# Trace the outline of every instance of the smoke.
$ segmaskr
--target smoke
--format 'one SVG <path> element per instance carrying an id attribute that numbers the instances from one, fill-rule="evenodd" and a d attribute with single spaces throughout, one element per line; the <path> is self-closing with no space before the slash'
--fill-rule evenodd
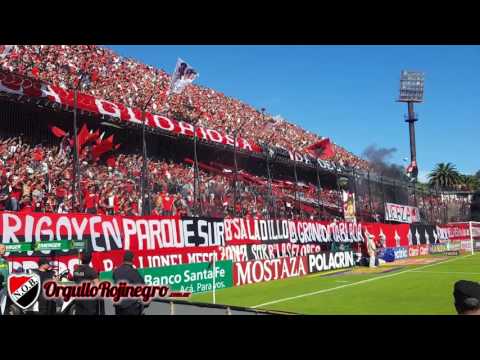
<path id="1" fill-rule="evenodd" d="M 397 150 L 396 148 L 379 148 L 375 145 L 369 145 L 363 152 L 362 157 L 369 161 L 372 167 L 378 175 L 382 175 L 388 177 L 400 180 L 407 180 L 404 168 L 398 164 L 390 163 L 390 160 Z"/>

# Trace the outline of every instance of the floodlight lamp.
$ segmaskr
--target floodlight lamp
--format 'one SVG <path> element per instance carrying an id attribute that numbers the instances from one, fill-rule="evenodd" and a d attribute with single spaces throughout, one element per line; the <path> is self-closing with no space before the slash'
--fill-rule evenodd
<path id="1" fill-rule="evenodd" d="M 401 73 L 400 86 L 400 95 L 399 102 L 423 102 L 424 82 L 424 74 L 419 72 L 407 71 L 403 70 Z"/>

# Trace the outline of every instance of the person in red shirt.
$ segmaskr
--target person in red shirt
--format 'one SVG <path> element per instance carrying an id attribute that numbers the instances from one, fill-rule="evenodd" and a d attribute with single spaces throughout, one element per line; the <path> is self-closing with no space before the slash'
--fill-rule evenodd
<path id="1" fill-rule="evenodd" d="M 28 197 L 23 197 L 20 203 L 21 210 L 18 212 L 23 213 L 30 213 L 34 211 L 34 207 L 32 203 L 32 199 Z"/>
<path id="2" fill-rule="evenodd" d="M 84 208 L 87 213 L 92 214 L 96 214 L 97 212 L 98 200 L 98 196 L 96 192 L 95 186 L 91 185 L 84 193 Z"/>
<path id="3" fill-rule="evenodd" d="M 134 199 L 130 201 L 129 211 L 129 215 L 134 216 L 138 216 L 140 215 L 137 201 Z"/>
<path id="4" fill-rule="evenodd" d="M 43 150 L 41 148 L 37 147 L 33 152 L 32 156 L 35 161 L 40 162 L 43 160 L 44 156 Z"/>
<path id="5" fill-rule="evenodd" d="M 58 187 L 56 188 L 55 192 L 57 203 L 57 208 L 64 202 L 67 194 L 67 191 L 64 185 L 64 181 L 60 181 L 60 183 Z"/>
<path id="6" fill-rule="evenodd" d="M 174 208 L 175 197 L 170 195 L 168 194 L 170 193 L 166 193 L 161 196 L 162 201 L 162 212 L 164 216 L 169 216 L 173 215 L 175 207 Z"/>

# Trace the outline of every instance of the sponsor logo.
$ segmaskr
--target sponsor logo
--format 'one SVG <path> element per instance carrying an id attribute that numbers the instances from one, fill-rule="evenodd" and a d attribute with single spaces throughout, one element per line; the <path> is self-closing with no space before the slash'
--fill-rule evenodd
<path id="1" fill-rule="evenodd" d="M 448 250 L 451 251 L 457 251 L 461 250 L 461 243 L 457 241 L 450 241 L 448 244 Z"/>
<path id="2" fill-rule="evenodd" d="M 397 247 L 395 248 L 394 249 L 395 259 L 403 259 L 408 257 L 408 248 L 404 247 Z"/>
<path id="3" fill-rule="evenodd" d="M 419 245 L 419 254 L 420 256 L 424 256 L 429 254 L 429 245 Z"/>
<path id="4" fill-rule="evenodd" d="M 13 303 L 25 310 L 31 307 L 37 300 L 39 296 L 41 288 L 40 283 L 41 283 L 40 278 L 37 274 L 13 274 L 8 277 L 7 286 L 8 294 Z"/>
<path id="5" fill-rule="evenodd" d="M 216 261 L 214 267 L 212 262 L 208 263 L 186 264 L 177 265 L 154 268 L 145 268 L 139 269 L 140 276 L 143 276 L 146 285 L 159 286 L 163 285 L 168 287 L 173 291 L 196 293 L 204 292 L 213 290 L 213 285 L 217 289 L 227 288 L 232 286 L 232 261 L 228 260 L 226 261 Z M 100 280 L 112 280 L 112 272 L 103 272 L 100 276 Z"/>
<path id="6" fill-rule="evenodd" d="M 442 253 L 448 250 L 447 245 L 445 244 L 437 244 L 435 245 L 431 245 L 429 250 L 430 254 L 433 254 Z"/>
<path id="7" fill-rule="evenodd" d="M 318 254 L 308 256 L 309 273 L 314 273 L 318 272 L 351 267 L 355 266 L 354 255 L 352 251 L 344 251 L 342 252 L 326 252 Z"/>
<path id="8" fill-rule="evenodd" d="M 411 257 L 420 256 L 424 256 L 429 254 L 429 245 L 412 245 L 414 246 L 409 246 L 408 251 L 408 256 Z"/>
<path id="9" fill-rule="evenodd" d="M 419 256 L 419 247 L 415 245 L 413 246 L 409 246 L 408 251 L 408 256 L 410 257 L 414 257 Z"/>
<path id="10" fill-rule="evenodd" d="M 307 275 L 307 257 L 303 256 L 301 257 L 279 258 L 278 259 L 259 261 L 252 261 L 234 264 L 234 274 L 235 286 L 247 284 L 263 282 L 293 277 Z"/>
<path id="11" fill-rule="evenodd" d="M 457 249 L 456 251 L 448 251 L 444 253 L 448 256 L 456 256 L 460 255 L 460 253 Z"/>

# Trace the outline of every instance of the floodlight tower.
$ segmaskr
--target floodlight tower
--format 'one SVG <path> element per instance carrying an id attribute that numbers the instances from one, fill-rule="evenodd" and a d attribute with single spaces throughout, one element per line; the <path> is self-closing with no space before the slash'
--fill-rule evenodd
<path id="1" fill-rule="evenodd" d="M 412 171 L 412 176 L 413 182 L 417 182 L 418 168 L 416 157 L 415 128 L 415 122 L 418 121 L 415 113 L 413 104 L 423 102 L 424 86 L 424 73 L 404 70 L 401 72 L 400 85 L 400 96 L 397 102 L 404 102 L 408 104 L 408 114 L 405 121 L 409 124 L 410 146 L 411 159 L 410 168 Z"/>

